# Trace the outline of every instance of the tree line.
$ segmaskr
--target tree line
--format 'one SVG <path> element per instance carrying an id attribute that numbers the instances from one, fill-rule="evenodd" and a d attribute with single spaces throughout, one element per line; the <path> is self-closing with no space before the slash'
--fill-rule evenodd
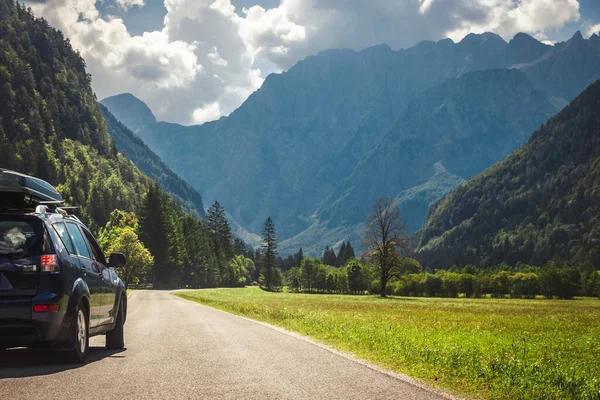
<path id="1" fill-rule="evenodd" d="M 373 211 L 365 225 L 364 242 L 367 250 L 356 259 L 351 242 L 344 242 L 337 253 L 327 245 L 322 258 L 304 257 L 302 249 L 290 256 L 283 258 L 277 255 L 277 237 L 273 220 L 269 217 L 264 224 L 262 246 L 255 250 L 233 236 L 223 207 L 217 201 L 209 208 L 203 220 L 187 213 L 169 196 L 156 185 L 152 185 L 144 199 L 139 215 L 115 210 L 105 228 L 101 230 L 101 244 L 107 252 L 119 251 L 125 253 L 130 262 L 118 272 L 127 283 L 151 282 L 157 288 L 166 287 L 170 288 L 239 287 L 255 283 L 270 291 L 280 290 L 285 286 L 291 291 L 313 293 L 394 295 L 420 297 L 457 297 L 534 298 L 541 295 L 547 298 L 571 299 L 576 296 L 600 296 L 600 271 L 592 264 L 583 259 L 575 265 L 561 265 L 552 261 L 541 268 L 521 263 L 514 267 L 504 264 L 484 269 L 471 265 L 435 271 L 424 268 L 411 254 L 400 216 L 392 200 L 386 198 L 378 199 L 373 206 Z"/>
<path id="2" fill-rule="evenodd" d="M 257 280 L 255 263 L 253 259 L 245 256 L 254 254 L 234 240 L 223 208 L 217 201 L 209 208 L 203 220 L 187 212 L 156 184 L 152 184 L 142 202 L 138 215 L 117 210 L 112 213 L 109 221 L 100 233 L 100 241 L 105 251 L 121 251 L 128 255 L 129 263 L 119 271 L 126 284 L 150 283 L 156 288 L 180 288 L 185 287 L 196 288 L 226 286 L 230 287 L 243 286 Z"/>

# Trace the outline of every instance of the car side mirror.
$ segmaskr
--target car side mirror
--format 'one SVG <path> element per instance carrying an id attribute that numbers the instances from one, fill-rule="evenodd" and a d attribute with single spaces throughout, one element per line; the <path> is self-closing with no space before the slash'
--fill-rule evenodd
<path id="1" fill-rule="evenodd" d="M 109 257 L 109 259 L 108 266 L 112 268 L 121 267 L 125 265 L 127 261 L 125 256 L 121 253 L 112 253 Z"/>

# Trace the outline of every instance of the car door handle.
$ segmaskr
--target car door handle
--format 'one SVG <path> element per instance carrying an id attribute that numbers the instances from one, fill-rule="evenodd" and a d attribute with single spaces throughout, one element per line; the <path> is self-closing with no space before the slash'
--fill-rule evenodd
<path id="1" fill-rule="evenodd" d="M 84 276 L 85 274 L 86 276 L 87 270 L 85 267 L 81 267 L 80 269 Z"/>

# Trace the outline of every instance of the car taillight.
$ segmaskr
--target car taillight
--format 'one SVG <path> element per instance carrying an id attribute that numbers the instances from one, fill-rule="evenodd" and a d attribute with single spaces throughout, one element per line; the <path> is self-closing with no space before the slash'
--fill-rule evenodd
<path id="1" fill-rule="evenodd" d="M 41 258 L 41 271 L 44 272 L 56 272 L 58 271 L 58 267 L 56 257 L 57 256 L 53 254 L 51 255 L 42 255 Z"/>
<path id="2" fill-rule="evenodd" d="M 49 312 L 58 312 L 61 305 L 57 304 L 35 304 L 33 308 L 34 312 L 38 313 Z"/>

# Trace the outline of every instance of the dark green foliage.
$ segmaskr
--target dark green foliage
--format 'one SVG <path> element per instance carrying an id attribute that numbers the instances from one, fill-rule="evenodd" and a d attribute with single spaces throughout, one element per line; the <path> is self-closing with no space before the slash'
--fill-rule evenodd
<path id="1" fill-rule="evenodd" d="M 552 259 L 559 265 L 589 264 L 598 268 L 600 264 L 600 124 L 600 81 L 591 86 L 559 114 L 537 130 L 528 143 L 483 173 L 455 190 L 433 207 L 425 228 L 419 233 L 420 243 L 419 259 L 429 268 L 447 268 L 454 264 L 473 264 L 486 267 L 504 262 L 511 266 L 521 262 L 542 266 Z M 541 285 L 552 286 L 552 278 L 549 282 Z M 569 293 L 563 293 L 560 297 L 569 297 Z"/>
<path id="2" fill-rule="evenodd" d="M 336 255 L 334 250 L 328 246 L 327 246 L 324 252 L 322 260 L 325 265 L 334 266 L 336 266 Z"/>
<path id="3" fill-rule="evenodd" d="M 0 0 L 0 121 L 0 166 L 36 176 L 48 181 L 56 186 L 68 203 L 81 206 L 80 217 L 94 230 L 105 225 L 111 212 L 116 208 L 127 211 L 137 210 L 150 182 L 129 160 L 119 154 L 111 143 L 105 123 L 90 85 L 90 75 L 86 73 L 84 61 L 60 32 L 50 27 L 45 20 L 36 18 L 22 6 L 17 6 L 13 0 Z"/>
<path id="4" fill-rule="evenodd" d="M 348 286 L 348 290 L 354 294 L 359 294 L 363 292 L 367 289 L 367 281 L 365 269 L 356 259 L 352 259 L 347 265 Z"/>
<path id="5" fill-rule="evenodd" d="M 217 287 L 221 282 L 220 273 L 217 258 L 211 243 L 211 234 L 208 228 L 197 219 L 190 215 L 186 215 L 182 221 L 182 229 L 185 252 L 185 258 L 183 270 L 184 280 L 190 287 Z"/>
<path id="6" fill-rule="evenodd" d="M 338 268 L 324 264 L 320 259 L 312 258 L 304 258 L 300 267 L 295 267 L 289 270 L 287 274 L 287 280 L 288 286 L 291 290 L 312 293 L 316 292 L 321 293 L 334 293 L 357 294 L 365 293 L 372 274 L 368 268 L 355 259 L 349 261 L 345 266 Z"/>
<path id="7" fill-rule="evenodd" d="M 583 296 L 596 297 L 600 288 L 600 273 L 586 266 L 574 267 L 557 267 L 554 262 L 550 262 L 544 267 L 536 267 L 525 264 L 520 264 L 514 268 L 503 264 L 483 270 L 474 269 L 471 265 L 461 269 L 454 266 L 449 270 L 439 270 L 434 274 L 427 272 L 408 274 L 401 276 L 391 284 L 393 294 L 404 296 L 449 297 L 457 297 L 461 295 L 474 298 L 488 296 L 496 298 L 508 298 L 532 299 L 538 296 L 543 296 L 549 299 L 571 299 L 576 296 Z"/>
<path id="8" fill-rule="evenodd" d="M 235 252 L 230 247 L 231 255 L 226 254 L 223 250 L 226 241 L 221 234 L 227 235 L 227 230 L 222 226 L 213 224 L 221 220 L 215 216 L 224 215 L 224 211 L 218 206 L 213 207 L 213 212 L 207 213 L 212 225 L 203 223 L 191 214 L 186 214 L 180 206 L 154 183 L 150 188 L 140 213 L 139 232 L 141 240 L 154 256 L 155 262 L 153 268 L 152 281 L 155 287 L 194 287 L 238 286 L 251 282 L 251 276 L 254 272 L 254 263 L 247 255 L 252 253 L 242 241 L 236 241 L 241 252 Z"/>
<path id="9" fill-rule="evenodd" d="M 296 254 L 294 256 L 294 262 L 296 267 L 300 267 L 302 262 L 304 258 L 303 250 L 301 247 Z"/>
<path id="10" fill-rule="evenodd" d="M 281 273 L 277 267 L 277 241 L 274 224 L 271 218 L 269 216 L 264 224 L 262 244 L 262 262 L 263 274 L 267 290 L 272 290 L 273 288 L 282 286 L 283 280 L 281 277 Z"/>
<path id="11" fill-rule="evenodd" d="M 230 226 L 227 220 L 226 213 L 224 209 L 217 200 L 208 210 L 206 214 L 205 221 L 206 224 L 214 236 L 215 244 L 218 248 L 218 251 L 222 253 L 225 259 L 227 260 L 233 256 L 233 240 Z"/>
<path id="12" fill-rule="evenodd" d="M 177 259 L 172 259 L 170 250 L 173 245 L 169 237 L 171 226 L 171 221 L 168 221 L 170 214 L 168 210 L 169 205 L 166 197 L 156 184 L 150 187 L 142 208 L 140 212 L 139 233 L 140 239 L 153 255 L 155 260 L 152 272 L 152 279 L 155 287 L 169 286 L 171 279 L 171 270 L 174 265 L 177 266 Z"/>
<path id="13" fill-rule="evenodd" d="M 336 267 L 341 267 L 345 265 L 348 261 L 355 258 L 355 253 L 350 241 L 346 242 L 343 242 L 341 247 L 336 258 Z"/>
<path id="14" fill-rule="evenodd" d="M 144 144 L 144 142 L 113 116 L 106 107 L 100 104 L 100 110 L 106 121 L 109 134 L 115 142 L 118 150 L 131 160 L 144 173 L 159 184 L 161 188 L 172 196 L 188 211 L 194 213 L 197 217 L 204 216 L 204 210 L 202 200 L 200 193 L 175 173 L 153 152 Z"/>

